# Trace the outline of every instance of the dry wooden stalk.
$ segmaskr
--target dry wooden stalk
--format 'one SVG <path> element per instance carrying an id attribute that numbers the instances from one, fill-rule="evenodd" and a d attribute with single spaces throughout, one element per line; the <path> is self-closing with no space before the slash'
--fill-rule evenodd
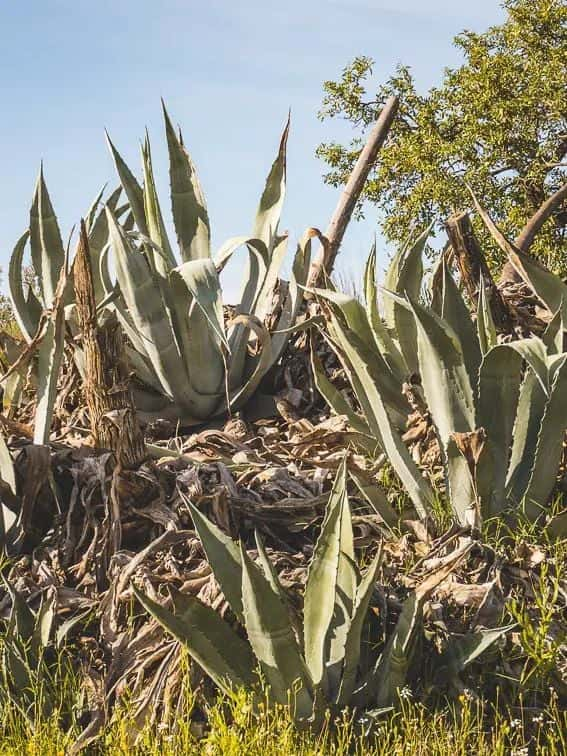
<path id="1" fill-rule="evenodd" d="M 450 217 L 446 223 L 446 229 L 450 244 L 461 275 L 462 280 L 472 304 L 476 306 L 478 299 L 478 292 L 479 282 L 482 278 L 491 305 L 493 317 L 498 330 L 505 332 L 511 332 L 513 325 L 512 317 L 493 279 L 479 244 L 475 236 L 470 219 L 467 213 L 459 213 Z"/>
<path id="2" fill-rule="evenodd" d="M 82 221 L 78 248 L 74 263 L 74 281 L 78 318 L 82 334 L 82 342 L 85 358 L 85 369 L 84 390 L 90 418 L 92 436 L 96 446 L 113 451 L 121 468 L 135 468 L 146 456 L 144 439 L 137 419 L 130 386 L 130 377 L 125 355 L 123 334 L 115 315 L 109 314 L 101 325 L 98 322 L 86 227 Z"/>
<path id="3" fill-rule="evenodd" d="M 398 109 L 399 102 L 397 97 L 392 96 L 387 100 L 373 129 L 370 134 L 366 144 L 359 156 L 341 196 L 322 241 L 322 247 L 317 257 L 312 264 L 309 273 L 307 285 L 313 287 L 321 284 L 325 274 L 330 276 L 347 227 L 371 169 L 375 162 L 377 155 L 389 132 Z"/>

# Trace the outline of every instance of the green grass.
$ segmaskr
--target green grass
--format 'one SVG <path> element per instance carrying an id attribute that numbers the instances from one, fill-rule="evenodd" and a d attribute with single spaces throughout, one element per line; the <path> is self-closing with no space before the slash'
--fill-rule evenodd
<path id="1" fill-rule="evenodd" d="M 145 727 L 134 743 L 133 736 L 135 729 L 128 708 L 119 710 L 89 753 L 116 756 L 127 754 L 178 756 L 182 754 L 205 754 L 209 756 L 264 756 L 340 754 L 451 756 L 474 753 L 480 756 L 519 755 L 538 753 L 559 756 L 567 752 L 567 715 L 553 703 L 545 714 L 531 715 L 529 710 L 517 710 L 512 717 L 492 716 L 466 692 L 453 706 L 434 713 L 410 700 L 403 701 L 399 711 L 378 723 L 374 734 L 366 736 L 347 717 L 329 723 L 320 734 L 298 733 L 283 707 L 260 716 L 254 715 L 249 697 L 244 693 L 238 693 L 230 700 L 223 698 L 208 710 L 209 727 L 205 730 L 191 721 L 191 696 L 184 711 L 178 712 L 171 723 Z M 68 752 L 79 731 L 77 724 L 65 729 L 54 716 L 31 727 L 26 720 L 8 708 L 2 712 L 0 730 L 0 755 L 58 756 Z"/>

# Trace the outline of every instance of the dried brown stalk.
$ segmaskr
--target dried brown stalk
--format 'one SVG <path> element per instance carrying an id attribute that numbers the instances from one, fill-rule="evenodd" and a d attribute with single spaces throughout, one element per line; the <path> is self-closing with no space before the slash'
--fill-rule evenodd
<path id="1" fill-rule="evenodd" d="M 338 202 L 337 206 L 322 240 L 322 247 L 316 259 L 312 263 L 308 278 L 308 286 L 312 287 L 321 284 L 324 275 L 330 275 L 347 227 L 349 223 L 369 173 L 376 160 L 377 155 L 389 132 L 398 109 L 399 102 L 397 97 L 392 96 L 386 102 L 376 123 L 369 136 L 366 144 L 361 152 Z"/>
<path id="2" fill-rule="evenodd" d="M 495 324 L 500 331 L 511 332 L 513 327 L 513 321 L 510 313 L 493 279 L 479 244 L 475 236 L 468 213 L 458 213 L 450 217 L 446 223 L 446 231 L 464 284 L 472 304 L 476 305 L 478 301 L 479 283 L 482 278 L 491 306 Z"/>
<path id="3" fill-rule="evenodd" d="M 101 325 L 98 321 L 86 229 L 82 220 L 79 244 L 74 263 L 74 281 L 78 318 L 82 333 L 82 343 L 85 356 L 85 370 L 84 389 L 86 401 L 89 411 L 92 437 L 96 446 L 110 450 L 115 454 L 120 468 L 135 468 L 146 456 L 144 439 L 138 423 L 130 386 L 130 377 L 125 356 L 123 334 L 114 313 L 107 316 Z"/>

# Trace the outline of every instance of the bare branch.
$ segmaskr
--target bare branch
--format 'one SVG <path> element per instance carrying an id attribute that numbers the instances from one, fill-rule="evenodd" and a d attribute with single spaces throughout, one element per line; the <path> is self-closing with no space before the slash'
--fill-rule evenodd
<path id="1" fill-rule="evenodd" d="M 526 253 L 533 242 L 536 235 L 543 225 L 553 213 L 562 203 L 567 197 L 567 181 L 563 186 L 547 199 L 530 218 L 515 241 L 515 246 L 522 252 Z"/>
<path id="2" fill-rule="evenodd" d="M 309 287 L 316 286 L 325 274 L 330 275 L 345 232 L 370 171 L 376 160 L 377 155 L 389 132 L 399 106 L 399 99 L 393 95 L 386 102 L 364 148 L 361 152 L 343 191 L 325 234 L 326 242 L 322 247 L 317 257 L 313 262 L 310 269 L 307 283 Z"/>

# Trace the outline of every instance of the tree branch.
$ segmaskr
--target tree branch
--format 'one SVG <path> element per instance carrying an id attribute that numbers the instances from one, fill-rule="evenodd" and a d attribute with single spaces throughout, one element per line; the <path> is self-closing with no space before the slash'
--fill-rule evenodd
<path id="1" fill-rule="evenodd" d="M 515 246 L 522 252 L 526 253 L 533 242 L 536 235 L 543 225 L 553 213 L 562 203 L 567 197 L 567 182 L 546 200 L 541 205 L 528 221 L 515 241 Z"/>
<path id="2" fill-rule="evenodd" d="M 386 102 L 364 148 L 361 152 L 343 191 L 325 234 L 325 240 L 317 257 L 311 265 L 307 281 L 308 287 L 318 286 L 324 274 L 330 275 L 345 232 L 370 171 L 376 160 L 378 152 L 386 139 L 398 109 L 399 101 L 397 97 L 391 96 Z"/>

